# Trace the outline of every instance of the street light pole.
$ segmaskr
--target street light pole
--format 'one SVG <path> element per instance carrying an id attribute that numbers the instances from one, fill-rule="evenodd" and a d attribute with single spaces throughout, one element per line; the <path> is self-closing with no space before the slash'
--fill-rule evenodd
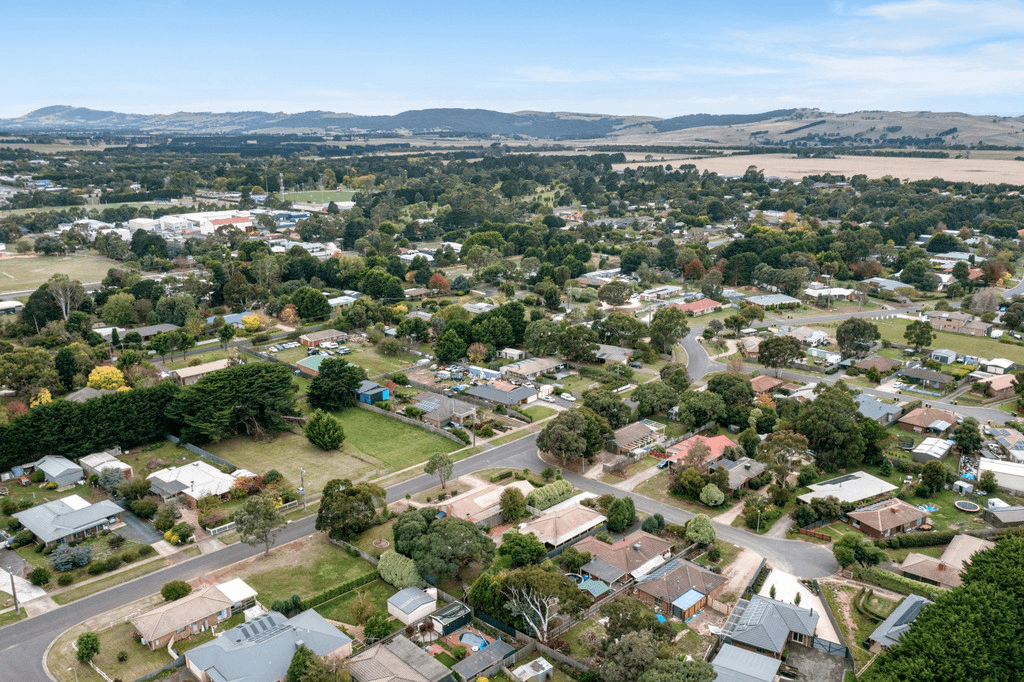
<path id="1" fill-rule="evenodd" d="M 761 517 L 761 511 L 759 508 L 758 513 L 758 517 L 757 528 L 756 532 L 759 533 L 759 529 Z"/>
<path id="2" fill-rule="evenodd" d="M 14 576 L 13 572 L 13 568 L 7 566 L 9 574 L 11 585 L 11 590 L 12 596 L 14 600 L 15 610 L 16 614 L 20 614 L 20 606 L 16 592 Z"/>
<path id="3" fill-rule="evenodd" d="M 307 509 L 306 502 L 306 497 L 304 485 L 304 469 L 300 466 L 300 486 L 299 493 L 302 499 L 304 513 Z"/>

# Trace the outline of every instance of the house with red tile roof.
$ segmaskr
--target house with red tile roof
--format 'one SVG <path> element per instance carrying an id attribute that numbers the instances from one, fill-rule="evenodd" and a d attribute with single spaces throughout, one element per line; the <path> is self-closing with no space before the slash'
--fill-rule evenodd
<path id="1" fill-rule="evenodd" d="M 724 304 L 709 298 L 705 298 L 681 304 L 670 304 L 674 307 L 685 312 L 694 317 L 714 312 L 722 308 Z"/>
<path id="2" fill-rule="evenodd" d="M 737 446 L 734 442 L 727 437 L 721 435 L 708 438 L 699 434 L 667 448 L 668 458 L 672 467 L 681 466 L 688 467 L 687 457 L 692 447 L 698 443 L 702 443 L 708 447 L 709 452 L 700 463 L 696 463 L 696 468 L 702 473 L 708 473 L 710 466 L 723 459 L 726 448 Z"/>

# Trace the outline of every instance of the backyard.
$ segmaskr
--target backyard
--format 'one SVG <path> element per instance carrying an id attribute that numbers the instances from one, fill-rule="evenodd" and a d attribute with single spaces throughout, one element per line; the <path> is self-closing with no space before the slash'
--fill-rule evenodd
<path id="1" fill-rule="evenodd" d="M 346 435 L 346 444 L 353 446 L 359 451 L 377 459 L 397 470 L 425 461 L 433 454 L 439 452 L 449 453 L 462 448 L 461 444 L 433 432 L 364 409 L 350 408 L 337 415 L 341 421 Z"/>
<path id="2" fill-rule="evenodd" d="M 187 356 L 183 358 L 179 355 L 177 359 L 160 363 L 170 369 L 180 369 L 218 360 L 237 357 L 239 356 L 239 352 L 234 348 L 230 348 L 225 350 L 218 345 L 214 349 L 201 353 Z M 243 361 L 247 356 L 242 355 Z"/>
<path id="3" fill-rule="evenodd" d="M 821 588 L 830 608 L 838 621 L 845 641 L 850 648 L 858 669 L 862 669 L 874 655 L 861 646 L 885 617 L 889 615 L 900 601 L 877 594 L 875 590 L 865 591 L 846 584 L 823 582 Z"/>
<path id="4" fill-rule="evenodd" d="M 387 613 L 387 600 L 399 590 L 379 579 L 360 587 L 359 587 L 314 608 L 316 612 L 328 619 L 352 625 L 361 625 L 353 615 L 350 608 L 354 600 L 361 594 L 368 594 L 376 607 L 378 613 Z"/>
<path id="5" fill-rule="evenodd" d="M 669 486 L 675 474 L 668 469 L 642 482 L 634 488 L 634 492 L 660 502 L 694 513 L 705 514 L 712 517 L 729 510 L 733 503 L 729 498 L 717 508 L 711 508 L 699 502 L 695 502 L 673 494 L 669 490 Z"/>

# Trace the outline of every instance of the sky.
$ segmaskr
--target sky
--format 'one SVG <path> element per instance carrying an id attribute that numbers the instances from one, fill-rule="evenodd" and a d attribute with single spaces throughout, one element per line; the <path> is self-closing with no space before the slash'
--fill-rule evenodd
<path id="1" fill-rule="evenodd" d="M 0 0 L 5 64 L 0 69 L 0 118 L 15 117 L 41 107 L 62 104 L 140 114 L 186 111 L 328 111 L 390 115 L 414 108 L 459 107 L 512 111 L 537 110 L 668 117 L 696 113 L 752 113 L 781 108 L 809 107 L 838 112 L 869 110 L 926 110 L 1014 116 L 1024 114 L 1024 0 L 859 2 L 734 0 L 730 2 L 562 0 L 408 2 L 404 0 L 370 2 L 227 0 L 113 0 L 30 2 Z"/>

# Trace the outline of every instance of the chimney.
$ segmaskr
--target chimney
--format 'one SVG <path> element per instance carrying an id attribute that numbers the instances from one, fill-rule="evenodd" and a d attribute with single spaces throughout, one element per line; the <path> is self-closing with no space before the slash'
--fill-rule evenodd
<path id="1" fill-rule="evenodd" d="M 897 512 L 897 510 L 894 505 L 893 507 L 890 507 L 890 510 L 892 514 L 896 514 Z"/>
<path id="2" fill-rule="evenodd" d="M 297 649 L 298 649 L 304 645 L 304 644 L 303 640 L 299 639 L 297 639 L 295 643 L 296 650 Z"/>
<path id="3" fill-rule="evenodd" d="M 938 564 L 937 569 L 941 571 L 945 570 L 945 563 L 940 561 Z"/>
<path id="4" fill-rule="evenodd" d="M 637 552 L 641 551 L 641 544 L 640 542 L 636 542 L 633 546 L 634 550 L 639 551 Z"/>

